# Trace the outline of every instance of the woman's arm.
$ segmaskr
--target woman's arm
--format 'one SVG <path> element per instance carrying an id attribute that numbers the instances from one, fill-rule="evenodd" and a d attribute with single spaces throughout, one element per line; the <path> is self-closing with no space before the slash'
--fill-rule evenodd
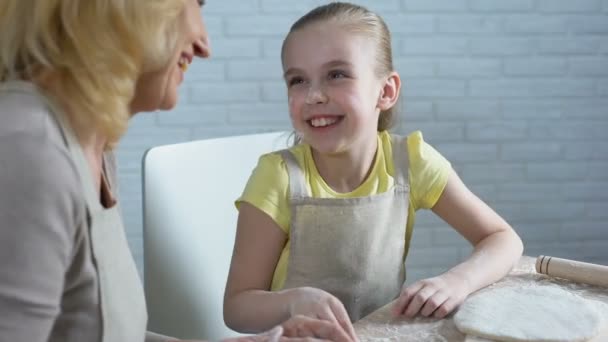
<path id="1" fill-rule="evenodd" d="M 48 340 L 61 309 L 66 273 L 71 263 L 76 236 L 76 222 L 83 218 L 84 210 L 78 210 L 78 176 L 66 153 L 44 140 L 33 136 L 9 136 L 0 137 L 0 259 L 2 263 L 0 270 L 0 336 L 6 341 L 44 342 Z"/>

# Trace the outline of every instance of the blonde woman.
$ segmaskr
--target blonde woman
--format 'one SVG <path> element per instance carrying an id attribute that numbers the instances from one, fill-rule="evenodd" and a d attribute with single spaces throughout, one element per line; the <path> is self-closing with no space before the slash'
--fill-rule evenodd
<path id="1" fill-rule="evenodd" d="M 147 318 L 142 286 L 125 238 L 116 190 L 116 173 L 112 149 L 126 130 L 129 118 L 138 112 L 173 108 L 177 100 L 177 89 L 194 57 L 208 57 L 210 52 L 207 35 L 200 12 L 203 0 L 3 0 L 0 4 L 0 189 L 0 320 L 0 340 L 36 342 L 50 341 L 75 342 L 93 341 L 114 342 L 169 341 L 167 337 L 146 333 Z M 317 321 L 300 318 L 286 322 L 269 334 L 247 338 L 258 341 L 277 339 L 280 334 L 290 336 L 303 335 L 345 340 L 339 328 Z"/>

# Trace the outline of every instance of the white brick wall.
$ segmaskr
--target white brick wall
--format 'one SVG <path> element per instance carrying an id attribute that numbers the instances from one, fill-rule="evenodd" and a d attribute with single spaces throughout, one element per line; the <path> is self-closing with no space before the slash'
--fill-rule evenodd
<path id="1" fill-rule="evenodd" d="M 608 264 L 608 95 L 608 0 L 370 0 L 358 2 L 383 14 L 393 33 L 395 65 L 405 80 L 398 132 L 405 133 L 421 128 L 426 139 L 450 159 L 467 184 L 510 222 L 524 238 L 528 255 L 546 254 Z M 180 105 L 173 112 L 138 114 L 119 149 L 121 192 L 129 240 L 141 271 L 142 262 L 140 162 L 144 151 L 151 146 L 211 137 L 289 129 L 285 90 L 282 82 L 279 55 L 282 38 L 294 20 L 323 0 L 210 0 L 204 10 L 213 48 L 213 59 L 206 61 L 197 61 L 189 71 L 182 89 Z M 418 216 L 408 263 L 410 280 L 437 274 L 467 255 L 471 249 L 462 238 L 430 212 L 421 212 Z"/>

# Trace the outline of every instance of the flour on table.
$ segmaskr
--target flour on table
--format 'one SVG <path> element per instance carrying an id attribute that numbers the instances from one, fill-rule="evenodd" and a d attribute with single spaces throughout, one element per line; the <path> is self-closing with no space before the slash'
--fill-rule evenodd
<path id="1" fill-rule="evenodd" d="M 512 342 L 526 341 L 531 342 L 571 342 L 586 341 L 598 334 L 603 323 L 603 318 L 595 301 L 590 301 L 555 286 L 519 286 L 517 287 L 488 288 L 469 297 L 454 316 L 454 322 L 457 328 L 463 333 L 499 341 Z"/>

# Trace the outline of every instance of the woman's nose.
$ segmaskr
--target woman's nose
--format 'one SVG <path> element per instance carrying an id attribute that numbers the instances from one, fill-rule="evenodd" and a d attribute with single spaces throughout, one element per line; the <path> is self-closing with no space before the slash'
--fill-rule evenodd
<path id="1" fill-rule="evenodd" d="M 206 58 L 210 57 L 211 53 L 211 49 L 208 40 L 209 39 L 205 37 L 205 39 L 197 39 L 194 43 L 194 52 L 195 56 L 202 58 Z"/>
<path id="2" fill-rule="evenodd" d="M 210 41 L 208 32 L 205 24 L 203 20 L 202 15 L 199 23 L 196 34 L 198 38 L 193 42 L 194 52 L 195 56 L 202 58 L 206 58 L 210 57 L 211 53 Z"/>

